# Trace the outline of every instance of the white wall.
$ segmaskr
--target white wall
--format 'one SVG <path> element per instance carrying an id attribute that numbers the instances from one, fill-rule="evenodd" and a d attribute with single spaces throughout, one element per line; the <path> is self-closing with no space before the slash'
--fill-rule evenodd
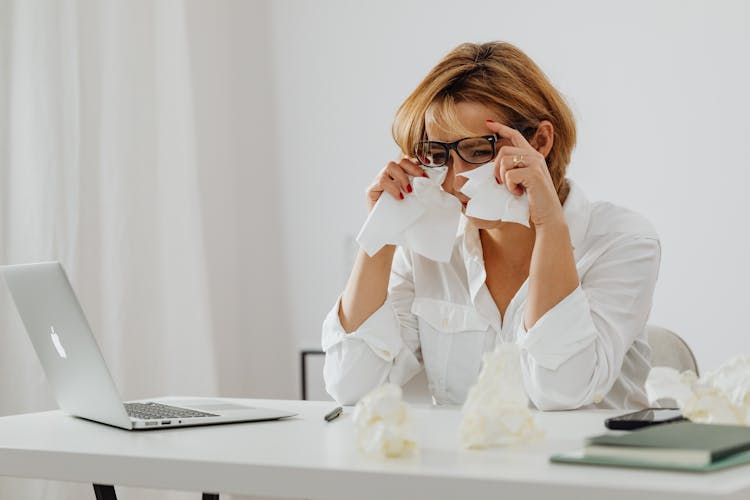
<path id="1" fill-rule="evenodd" d="M 745 146 L 750 135 L 750 64 L 750 3 L 738 1 L 522 2 L 495 1 L 489 2 L 296 2 L 272 2 L 271 12 L 279 165 L 282 181 L 283 246 L 288 275 L 292 331 L 303 346 L 318 345 L 320 323 L 342 288 L 352 260 L 352 239 L 366 216 L 362 194 L 378 170 L 397 153 L 389 131 L 395 109 L 435 63 L 451 48 L 464 41 L 506 40 L 516 44 L 538 62 L 569 101 L 578 120 L 579 140 L 568 174 L 584 187 L 590 198 L 610 200 L 648 215 L 661 234 L 663 247 L 662 267 L 651 321 L 678 331 L 693 346 L 702 368 L 712 368 L 737 352 L 750 352 L 745 316 L 750 304 L 746 193 L 750 172 Z"/>

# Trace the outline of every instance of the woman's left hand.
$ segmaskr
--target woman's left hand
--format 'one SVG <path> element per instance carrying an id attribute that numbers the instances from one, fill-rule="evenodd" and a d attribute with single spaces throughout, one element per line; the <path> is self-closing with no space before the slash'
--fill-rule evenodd
<path id="1" fill-rule="evenodd" d="M 561 204 L 544 157 L 540 152 L 533 148 L 519 131 L 495 121 L 487 120 L 486 126 L 501 137 L 509 139 L 511 143 L 500 148 L 496 157 L 494 173 L 497 182 L 505 185 L 510 192 L 516 195 L 527 194 L 528 198 L 531 222 L 538 228 L 544 224 L 565 222 Z"/>

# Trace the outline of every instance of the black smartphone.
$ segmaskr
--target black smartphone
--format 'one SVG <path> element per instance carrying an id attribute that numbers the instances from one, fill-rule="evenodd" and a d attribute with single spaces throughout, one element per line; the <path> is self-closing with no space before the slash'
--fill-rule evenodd
<path id="1" fill-rule="evenodd" d="M 682 415 L 680 410 L 675 408 L 649 408 L 615 417 L 605 419 L 605 426 L 610 429 L 617 430 L 631 430 L 653 425 L 680 421 L 685 419 Z"/>

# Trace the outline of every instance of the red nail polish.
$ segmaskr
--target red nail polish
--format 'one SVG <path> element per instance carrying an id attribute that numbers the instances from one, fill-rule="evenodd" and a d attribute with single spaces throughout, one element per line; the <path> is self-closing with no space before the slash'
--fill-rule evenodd
<path id="1" fill-rule="evenodd" d="M 410 194 L 413 190 L 412 187 L 409 183 L 407 186 L 407 190 Z"/>
<path id="2" fill-rule="evenodd" d="M 501 184 L 500 180 L 497 178 L 495 178 L 495 179 L 497 183 L 497 184 Z"/>
<path id="3" fill-rule="evenodd" d="M 494 120 L 490 119 L 487 119 L 486 122 L 489 123 L 495 123 Z"/>
<path id="4" fill-rule="evenodd" d="M 399 193 L 400 199 L 403 200 L 404 198 L 404 197 L 403 193 Z"/>
<path id="5" fill-rule="evenodd" d="M 422 174 L 423 177 L 429 178 L 429 176 L 426 171 L 423 171 Z"/>

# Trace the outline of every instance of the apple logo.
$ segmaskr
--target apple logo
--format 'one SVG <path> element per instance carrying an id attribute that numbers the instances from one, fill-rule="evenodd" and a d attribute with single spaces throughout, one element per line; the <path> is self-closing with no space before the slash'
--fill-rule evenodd
<path id="1" fill-rule="evenodd" d="M 51 330 L 50 335 L 54 346 L 57 352 L 61 358 L 67 358 L 67 355 L 58 335 L 55 331 L 53 326 L 51 326 L 50 329 Z"/>

